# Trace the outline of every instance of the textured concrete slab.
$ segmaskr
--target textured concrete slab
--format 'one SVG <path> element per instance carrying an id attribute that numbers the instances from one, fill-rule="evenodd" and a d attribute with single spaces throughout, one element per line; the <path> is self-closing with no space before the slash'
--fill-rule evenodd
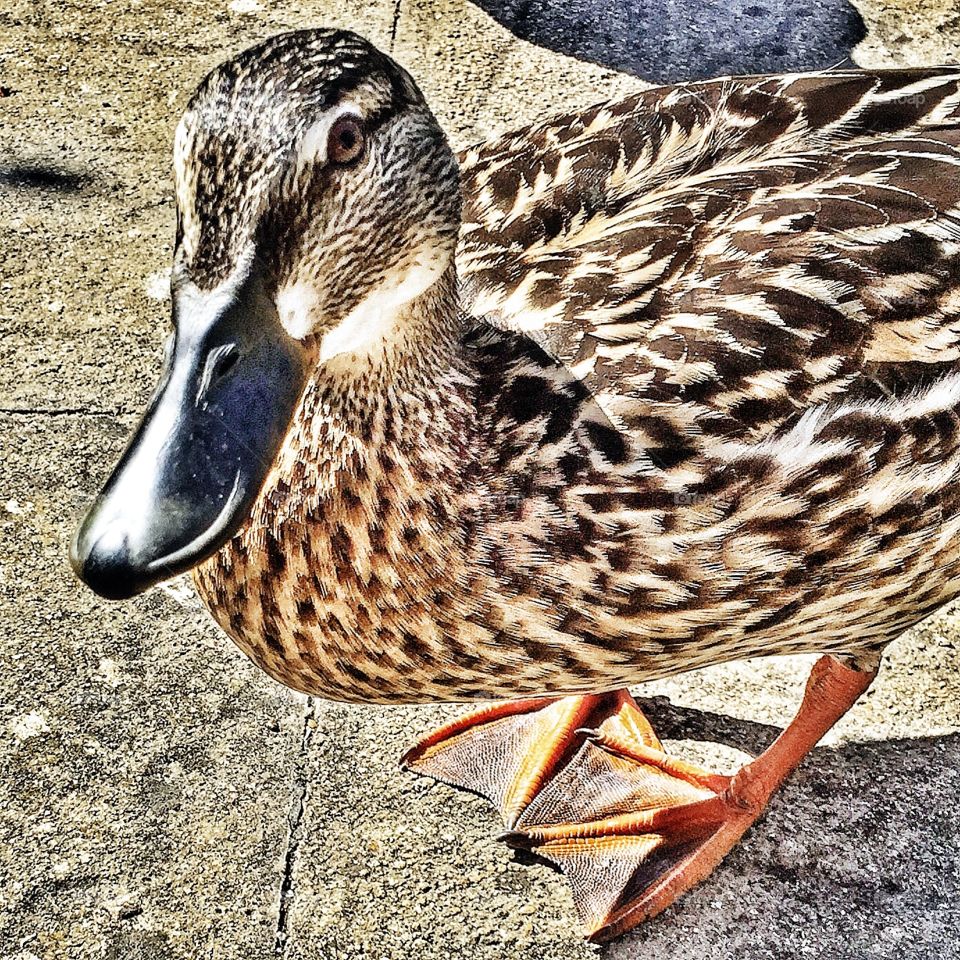
<path id="1" fill-rule="evenodd" d="M 183 957 L 216 944 L 217 957 L 267 956 L 273 947 L 301 718 L 296 698 L 262 683 L 256 672 L 232 656 L 201 616 L 190 593 L 160 590 L 133 607 L 106 607 L 75 588 L 64 562 L 66 533 L 88 491 L 87 464 L 101 465 L 114 455 L 125 430 L 113 417 L 4 414 L 0 423 L 8 442 L 0 471 L 4 623 L 0 654 L 5 681 L 0 716 L 0 821 L 4 838 L 0 846 L 0 956 L 18 956 L 15 946 L 39 957 Z"/>
<path id="2" fill-rule="evenodd" d="M 585 958 L 599 951 L 581 944 L 563 880 L 545 867 L 522 864 L 495 842 L 496 818 L 480 801 L 399 773 L 395 759 L 406 744 L 457 708 L 372 709 L 307 702 L 261 676 L 212 626 L 183 582 L 119 607 L 98 601 L 71 580 L 64 554 L 75 516 L 100 483 L 153 384 L 166 323 L 164 281 L 174 224 L 168 147 L 179 110 L 202 72 L 233 51 L 278 30 L 324 23 L 353 27 L 393 52 L 413 71 L 457 143 L 638 87 L 640 80 L 612 72 L 613 53 L 584 48 L 578 61 L 523 41 L 475 6 L 460 0 L 304 1 L 275 7 L 256 0 L 110 5 L 12 2 L 0 14 L 0 543 L 0 960 L 250 958 Z M 874 689 L 806 763 L 717 875 L 666 915 L 603 951 L 611 960 L 688 958 L 960 958 L 960 824 L 954 800 L 960 791 L 960 629 L 956 614 L 944 613 L 896 644 Z M 730 770 L 769 741 L 799 701 L 807 659 L 729 665 L 641 689 L 661 730 L 684 755 Z M 960 35 L 952 0 L 857 3 L 869 33 L 854 55 L 870 63 L 956 61 Z M 563 6 L 529 3 L 526 17 L 563 19 Z M 484 2 L 504 24 L 520 8 Z M 679 31 L 683 18 L 664 19 L 663 31 Z"/>

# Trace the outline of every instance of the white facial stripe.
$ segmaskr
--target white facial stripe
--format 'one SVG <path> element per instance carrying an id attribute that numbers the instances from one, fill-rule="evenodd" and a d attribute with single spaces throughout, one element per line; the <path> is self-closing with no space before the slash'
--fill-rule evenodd
<path id="1" fill-rule="evenodd" d="M 181 243 L 184 254 L 188 259 L 192 257 L 196 248 L 199 235 L 199 224 L 193 208 L 193 201 L 196 191 L 198 167 L 188 164 L 188 160 L 192 146 L 189 117 L 186 113 L 179 120 L 174 139 L 174 175 L 177 206 L 181 213 L 181 224 L 182 232 Z"/>
<path id="2" fill-rule="evenodd" d="M 342 354 L 368 351 L 386 340 L 401 308 L 406 304 L 422 294 L 440 278 L 444 267 L 440 257 L 428 263 L 419 260 L 401 277 L 386 277 L 381 284 L 333 328 L 324 335 L 320 345 L 320 361 L 323 362 Z"/>
<path id="3" fill-rule="evenodd" d="M 278 291 L 276 299 L 276 304 L 281 324 L 290 336 L 299 340 L 305 338 L 310 332 L 313 326 L 313 311 L 316 301 L 315 293 L 309 284 L 298 283 Z"/>
<path id="4" fill-rule="evenodd" d="M 174 174 L 177 202 L 181 215 L 182 237 L 181 241 L 184 258 L 189 261 L 193 256 L 196 250 L 200 226 L 194 207 L 199 167 L 189 162 L 194 145 L 193 125 L 195 118 L 189 113 L 185 112 L 178 123 L 174 136 Z M 327 159 L 328 134 L 334 123 L 341 117 L 346 115 L 362 119 L 362 112 L 359 106 L 349 101 L 344 101 L 325 112 L 323 116 L 306 130 L 297 148 L 295 162 L 298 167 L 317 162 L 325 163 Z"/>
<path id="5" fill-rule="evenodd" d="M 328 112 L 306 130 L 298 147 L 296 161 L 298 165 L 327 162 L 327 154 L 328 134 L 334 123 L 342 116 L 351 116 L 362 120 L 362 114 L 359 107 L 349 102 L 342 102 Z"/>

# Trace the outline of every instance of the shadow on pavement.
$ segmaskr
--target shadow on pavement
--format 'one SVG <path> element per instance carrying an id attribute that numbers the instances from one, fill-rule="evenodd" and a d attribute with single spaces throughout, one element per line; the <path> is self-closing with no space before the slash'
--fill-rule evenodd
<path id="1" fill-rule="evenodd" d="M 659 83 L 730 75 L 820 69 L 836 65 L 850 58 L 851 49 L 867 34 L 861 16 L 848 0 L 641 0 L 473 0 L 482 9 L 518 37 L 545 48 Z"/>
<path id="2" fill-rule="evenodd" d="M 67 171 L 50 166 L 32 163 L 16 163 L 0 165 L 0 188 L 12 188 L 42 190 L 70 193 L 79 191 L 92 180 L 88 175 Z"/>

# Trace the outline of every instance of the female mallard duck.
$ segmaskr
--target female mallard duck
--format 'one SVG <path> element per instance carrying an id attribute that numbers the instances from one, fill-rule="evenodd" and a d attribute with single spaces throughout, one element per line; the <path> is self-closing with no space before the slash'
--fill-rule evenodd
<path id="1" fill-rule="evenodd" d="M 172 278 L 174 332 L 160 387 L 122 460 L 80 529 L 71 555 L 79 576 L 103 596 L 122 599 L 189 568 L 216 620 L 258 665 L 291 688 L 338 700 L 387 703 L 508 698 L 433 734 L 406 756 L 411 768 L 485 794 L 501 807 L 510 843 L 536 849 L 565 869 L 591 937 L 608 938 L 655 913 L 709 873 L 760 813 L 774 788 L 871 683 L 883 647 L 960 591 L 960 70 L 854 71 L 723 80 L 662 88 L 539 124 L 466 151 L 457 161 L 410 75 L 357 35 L 318 29 L 275 37 L 215 70 L 194 94 L 176 134 L 177 245 Z M 797 718 L 767 751 L 730 778 L 670 758 L 623 685 L 742 657 L 821 651 Z"/>

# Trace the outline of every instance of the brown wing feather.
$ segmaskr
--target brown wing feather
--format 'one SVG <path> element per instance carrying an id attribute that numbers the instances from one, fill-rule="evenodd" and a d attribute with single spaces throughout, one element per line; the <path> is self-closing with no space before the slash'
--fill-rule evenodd
<path id="1" fill-rule="evenodd" d="M 463 153 L 465 220 L 458 259 L 467 308 L 496 325 L 528 333 L 583 381 L 613 422 L 651 447 L 676 445 L 692 435 L 761 436 L 809 406 L 830 398 L 897 393 L 956 364 L 960 351 L 960 70 L 937 69 L 729 79 L 645 91 L 626 100 L 546 122 Z"/>

